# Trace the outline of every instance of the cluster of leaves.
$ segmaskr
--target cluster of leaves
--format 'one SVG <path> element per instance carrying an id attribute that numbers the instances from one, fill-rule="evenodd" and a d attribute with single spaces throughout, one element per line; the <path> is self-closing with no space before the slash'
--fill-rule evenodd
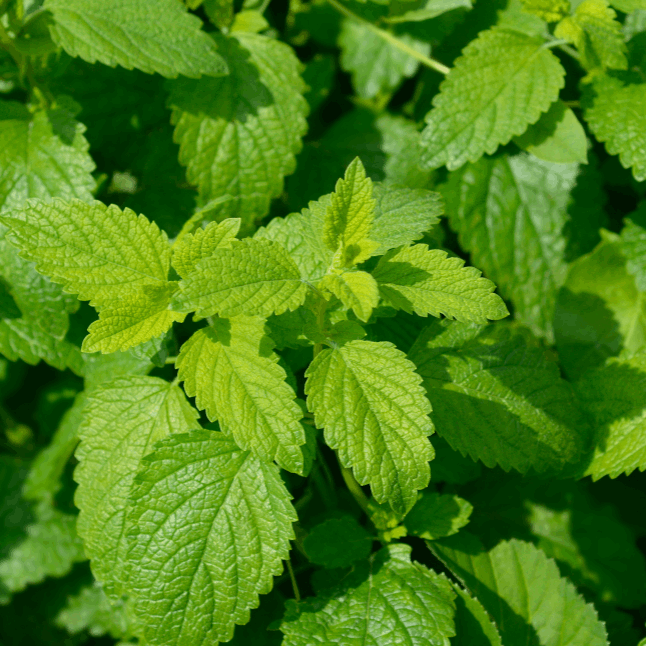
<path id="1" fill-rule="evenodd" d="M 118 644 L 128 646 L 373 644 L 377 646 L 595 646 L 638 643 L 646 620 L 646 524 L 639 513 L 646 499 L 646 260 L 646 0 L 296 0 L 0 0 L 0 355 L 0 644 Z"/>

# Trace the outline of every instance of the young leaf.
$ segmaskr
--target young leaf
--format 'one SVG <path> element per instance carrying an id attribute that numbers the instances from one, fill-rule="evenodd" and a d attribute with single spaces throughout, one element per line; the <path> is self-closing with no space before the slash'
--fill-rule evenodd
<path id="1" fill-rule="evenodd" d="M 409 534 L 430 540 L 434 540 L 455 534 L 468 523 L 473 507 L 469 502 L 455 495 L 424 492 L 420 498 L 405 518 L 404 523 Z"/>
<path id="2" fill-rule="evenodd" d="M 126 546 L 124 532 L 126 511 L 133 481 L 143 457 L 151 452 L 154 443 L 172 433 L 180 433 L 198 427 L 197 414 L 178 387 L 158 378 L 141 376 L 117 378 L 97 388 L 89 395 L 84 412 L 84 419 L 79 430 L 80 444 L 75 456 L 80 461 L 73 476 L 78 483 L 75 502 L 79 510 L 78 531 L 84 543 L 86 553 L 91 560 L 94 576 L 102 583 L 109 597 L 118 597 L 122 593 L 124 580 L 123 561 Z"/>
<path id="3" fill-rule="evenodd" d="M 247 234 L 257 220 L 267 213 L 271 199 L 282 193 L 284 176 L 294 172 L 295 154 L 300 150 L 302 137 L 307 128 L 305 117 L 308 109 L 302 94 L 306 88 L 298 73 L 299 63 L 290 46 L 265 36 L 238 32 L 229 37 L 215 36 L 215 41 L 230 70 L 229 76 L 221 79 L 203 79 L 199 81 L 179 79 L 171 84 L 170 106 L 173 110 L 172 120 L 175 125 L 175 139 L 180 145 L 180 162 L 187 167 L 187 179 L 198 186 L 202 204 L 214 200 L 220 210 L 220 217 L 241 217 L 241 231 Z"/>
<path id="4" fill-rule="evenodd" d="M 497 464 L 507 471 L 513 468 L 523 473 L 532 468 L 539 472 L 557 472 L 571 468 L 583 458 L 588 449 L 590 428 L 569 384 L 560 378 L 558 366 L 547 358 L 546 353 L 532 343 L 528 335 L 502 325 L 481 327 L 457 322 L 444 326 L 438 322 L 427 328 L 408 354 L 422 376 L 433 410 L 433 418 L 442 435 L 453 448 L 492 468 Z"/>
<path id="5" fill-rule="evenodd" d="M 525 10 L 540 17 L 548 22 L 556 22 L 567 16 L 570 11 L 570 4 L 569 0 L 521 0 Z"/>
<path id="6" fill-rule="evenodd" d="M 305 434 L 300 423 L 302 411 L 295 401 L 296 394 L 286 382 L 286 373 L 278 363 L 278 356 L 272 352 L 272 343 L 265 334 L 263 319 L 242 316 L 229 319 L 216 319 L 210 327 L 199 330 L 182 346 L 177 363 L 178 375 L 188 395 L 195 398 L 198 408 L 205 410 L 210 420 L 218 420 L 223 431 L 232 436 L 238 446 L 253 452 L 266 461 L 276 460 L 281 467 L 296 473 L 302 473 L 304 465 L 301 447 L 305 442 Z"/>
<path id="7" fill-rule="evenodd" d="M 146 285 L 140 288 L 138 292 L 124 295 L 119 301 L 109 305 L 100 311 L 99 319 L 91 324 L 88 329 L 89 335 L 83 340 L 82 351 L 88 353 L 100 351 L 104 353 L 123 351 L 164 335 L 175 322 L 182 322 L 187 314 L 173 312 L 169 307 L 170 298 L 178 284 L 168 283 L 159 287 L 155 285 Z"/>
<path id="8" fill-rule="evenodd" d="M 112 67 L 119 65 L 128 69 L 137 68 L 148 73 L 157 72 L 169 78 L 175 78 L 180 75 L 198 79 L 201 75 L 220 76 L 227 73 L 227 66 L 210 39 L 200 28 L 200 21 L 175 0 L 149 0 L 145 6 L 136 0 L 46 0 L 44 7 L 53 13 L 54 20 L 50 27 L 51 34 L 57 44 L 61 46 L 72 56 L 78 56 L 91 63 L 98 61 Z"/>
<path id="9" fill-rule="evenodd" d="M 492 293 L 496 286 L 492 282 L 481 277 L 481 272 L 473 267 L 464 267 L 464 260 L 448 257 L 446 252 L 439 250 L 429 250 L 427 245 L 420 244 L 391 251 L 384 255 L 373 272 L 373 276 L 379 285 L 381 296 L 394 307 L 419 316 L 432 315 L 438 317 L 442 315 L 462 321 L 472 321 L 478 323 L 486 323 L 487 319 L 496 320 L 508 315 L 507 309 L 500 297 Z"/>
<path id="10" fill-rule="evenodd" d="M 619 355 L 622 350 L 632 353 L 640 349 L 646 340 L 646 294 L 637 290 L 634 277 L 628 273 L 621 243 L 610 234 L 605 234 L 605 239 L 593 252 L 576 260 L 571 266 L 564 287 L 559 293 L 554 320 L 555 337 L 561 363 L 570 380 L 578 380 L 586 371 L 603 365 L 607 358 Z"/>
<path id="11" fill-rule="evenodd" d="M 231 640 L 235 625 L 249 622 L 249 609 L 258 607 L 258 595 L 270 592 L 273 577 L 283 572 L 282 560 L 288 557 L 290 540 L 294 537 L 291 523 L 298 519 L 276 466 L 265 462 L 238 448 L 230 438 L 210 430 L 170 436 L 157 444 L 155 451 L 144 459 L 133 494 L 134 505 L 128 516 L 130 548 L 128 554 L 130 569 L 129 587 L 137 598 L 136 612 L 145 623 L 144 636 L 151 646 L 190 646 Z"/>
<path id="12" fill-rule="evenodd" d="M 570 582 L 560 576 L 556 564 L 533 545 L 515 540 L 501 543 L 487 553 L 476 538 L 461 532 L 456 536 L 428 544 L 432 552 L 443 561 L 481 603 L 499 627 L 503 643 L 515 644 L 536 643 L 542 646 L 607 646 L 606 631 L 593 606 L 586 603 Z"/>
<path id="13" fill-rule="evenodd" d="M 303 546 L 311 562 L 329 568 L 342 568 L 351 566 L 354 562 L 369 558 L 372 546 L 372 539 L 366 530 L 352 516 L 345 516 L 340 518 L 331 518 L 315 526 L 303 541 Z"/>
<path id="14" fill-rule="evenodd" d="M 562 20 L 557 26 L 554 33 L 557 38 L 563 38 L 575 44 L 579 52 L 582 65 L 588 70 L 602 70 L 607 68 L 624 70 L 628 68 L 628 63 L 626 57 L 626 47 L 621 32 L 621 24 L 615 20 L 616 12 L 608 6 L 607 0 L 584 0 L 577 6 L 573 15 Z"/>
<path id="15" fill-rule="evenodd" d="M 585 111 L 584 116 L 596 138 L 605 144 L 609 154 L 619 155 L 619 159 L 624 168 L 631 168 L 636 181 L 646 180 L 646 118 L 643 111 L 637 107 L 646 104 L 646 83 L 624 84 L 618 79 L 603 75 L 594 84 L 595 97 Z"/>
<path id="16" fill-rule="evenodd" d="M 351 19 L 345 19 L 338 40 L 341 51 L 340 63 L 343 69 L 352 74 L 353 87 L 359 97 L 370 99 L 380 94 L 393 92 L 404 79 L 414 76 L 419 66 L 419 61 L 387 41 L 364 24 Z M 396 37 L 407 46 L 425 56 L 430 54 L 430 45 L 407 34 L 401 34 Z"/>
<path id="17" fill-rule="evenodd" d="M 246 239 L 228 248 L 217 248 L 210 256 L 201 261 L 189 277 L 180 283 L 180 290 L 172 300 L 173 309 L 180 312 L 196 311 L 197 315 L 203 318 L 217 314 L 223 317 L 230 317 L 244 314 L 264 317 L 295 309 L 304 302 L 307 288 L 294 261 L 280 244 L 260 239 Z"/>
<path id="18" fill-rule="evenodd" d="M 553 313 L 558 289 L 565 281 L 567 270 L 565 259 L 566 245 L 563 230 L 568 220 L 567 208 L 578 173 L 578 166 L 543 162 L 525 154 L 485 159 L 451 174 L 443 191 L 452 227 L 458 232 L 461 245 L 471 253 L 472 262 L 483 269 L 485 275 L 496 283 L 502 295 L 513 303 L 516 319 L 531 328 L 534 333 L 551 338 Z"/>
<path id="19" fill-rule="evenodd" d="M 359 158 L 355 158 L 346 170 L 344 177 L 338 181 L 326 210 L 323 232 L 323 239 L 329 249 L 336 252 L 341 247 L 345 254 L 353 253 L 351 249 L 358 249 L 351 258 L 354 264 L 366 259 L 372 253 L 365 254 L 365 250 L 361 249 L 361 243 L 366 242 L 374 219 L 375 205 L 372 180 L 366 176 L 365 168 Z"/>
<path id="20" fill-rule="evenodd" d="M 351 309 L 360 320 L 366 322 L 370 317 L 374 308 L 379 304 L 379 288 L 374 278 L 368 273 L 361 271 L 351 271 L 340 274 L 331 274 L 324 277 L 319 286 L 328 290 L 338 298 L 346 308 Z"/>
<path id="21" fill-rule="evenodd" d="M 646 414 L 644 410 L 643 393 L 646 386 L 646 350 L 643 349 L 628 358 L 611 358 L 601 367 L 586 373 L 576 385 L 576 389 L 583 404 L 592 414 L 596 425 L 595 452 L 586 473 L 596 480 L 608 474 L 612 479 L 623 473 L 630 474 L 636 469 L 646 470 Z"/>
<path id="22" fill-rule="evenodd" d="M 454 594 L 447 579 L 410 560 L 411 547 L 403 544 L 395 544 L 384 548 L 368 561 L 355 567 L 355 574 L 350 576 L 345 590 L 332 599 L 310 599 L 299 605 L 294 604 L 281 625 L 281 630 L 285 636 L 283 646 L 309 646 L 314 643 L 329 644 L 389 646 L 393 644 L 404 644 L 412 646 L 449 646 L 449 638 L 455 635 L 453 616 L 455 611 Z"/>
<path id="23" fill-rule="evenodd" d="M 100 202 L 86 203 L 79 200 L 45 202 L 38 200 L 28 200 L 25 209 L 0 218 L 10 229 L 25 258 L 35 262 L 37 270 L 64 286 L 66 292 L 78 294 L 79 300 L 87 300 L 98 308 L 112 305 L 122 297 L 137 291 L 140 287 L 151 285 L 162 287 L 166 284 L 170 265 L 170 250 L 166 234 L 142 215 L 138 216 L 128 208 L 123 211 L 113 205 L 107 207 Z"/>
<path id="24" fill-rule="evenodd" d="M 182 278 L 186 278 L 195 268 L 199 261 L 210 256 L 217 248 L 228 248 L 235 240 L 241 224 L 240 219 L 232 218 L 219 223 L 213 222 L 209 223 L 204 229 L 198 228 L 195 232 L 177 240 L 173 246 L 172 263 L 173 267 Z"/>
<path id="25" fill-rule="evenodd" d="M 74 563 L 85 560 L 82 542 L 77 535 L 75 527 L 77 517 L 62 513 L 54 508 L 50 502 L 44 501 L 37 506 L 35 522 L 26 527 L 27 537 L 15 547 L 4 560 L 0 561 L 0 584 L 4 585 L 10 592 L 18 592 L 30 585 L 42 582 L 47 576 L 62 577 L 70 571 Z"/>
<path id="26" fill-rule="evenodd" d="M 522 134 L 530 124 L 534 124 L 556 99 L 563 84 L 564 71 L 556 57 L 543 46 L 544 40 L 507 29 L 495 28 L 482 33 L 464 49 L 433 101 L 434 108 L 426 117 L 427 125 L 422 135 L 422 165 L 432 169 L 446 164 L 450 171 L 468 162 L 476 162 L 484 153 L 493 154 L 500 144 L 506 144 L 513 136 Z"/>
<path id="27" fill-rule="evenodd" d="M 314 414 L 317 426 L 324 429 L 325 439 L 329 446 L 337 451 L 342 465 L 353 468 L 354 474 L 360 484 L 370 484 L 373 495 L 378 502 L 389 502 L 394 510 L 402 514 L 407 512 L 416 501 L 416 491 L 427 486 L 430 476 L 428 462 L 433 456 L 433 449 L 427 438 L 434 430 L 428 415 L 431 408 L 423 393 L 419 377 L 405 355 L 389 343 L 378 343 L 366 341 L 352 341 L 342 346 L 322 351 L 306 370 L 306 390 L 308 407 Z"/>
<path id="28" fill-rule="evenodd" d="M 514 138 L 514 142 L 521 148 L 529 152 L 536 157 L 545 161 L 563 164 L 570 163 L 587 163 L 587 139 L 585 131 L 572 110 L 559 100 L 554 103 L 548 111 L 544 113 L 538 121 L 527 129 L 524 134 Z"/>

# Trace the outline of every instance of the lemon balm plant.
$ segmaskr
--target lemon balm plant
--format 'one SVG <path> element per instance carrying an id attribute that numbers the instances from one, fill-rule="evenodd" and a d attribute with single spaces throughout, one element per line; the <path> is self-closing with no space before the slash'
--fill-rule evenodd
<path id="1" fill-rule="evenodd" d="M 0 644 L 110 643 L 173 646 L 216 644 L 471 646 L 598 646 L 639 642 L 646 617 L 646 565 L 642 551 L 646 456 L 646 229 L 646 5 L 640 0 L 482 0 L 229 2 L 225 0 L 2 0 L 0 6 L 0 323 L 2 442 L 0 452 Z"/>

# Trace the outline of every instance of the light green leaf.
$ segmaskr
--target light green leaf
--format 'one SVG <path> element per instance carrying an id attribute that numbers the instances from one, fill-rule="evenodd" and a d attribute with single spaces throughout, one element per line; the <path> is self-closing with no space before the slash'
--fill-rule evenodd
<path id="1" fill-rule="evenodd" d="M 487 553 L 475 537 L 462 533 L 456 536 L 428 544 L 432 552 L 443 561 L 481 603 L 499 627 L 503 644 L 535 644 L 542 646 L 608 646 L 605 625 L 598 619 L 594 606 L 586 603 L 569 581 L 561 577 L 554 561 L 547 558 L 541 550 L 530 544 L 515 540 L 502 542 Z"/>
<path id="2" fill-rule="evenodd" d="M 326 209 L 323 233 L 323 239 L 329 249 L 336 252 L 339 247 L 347 254 L 351 254 L 351 248 L 360 248 L 361 243 L 367 240 L 374 219 L 375 209 L 375 201 L 373 197 L 373 187 L 372 180 L 366 176 L 365 168 L 358 157 L 347 168 L 343 179 L 338 180 L 335 188 L 335 192 L 331 194 L 330 202 Z M 369 256 L 363 255 L 362 250 L 358 252 L 362 260 Z M 356 262 L 361 262 L 356 253 L 352 259 Z"/>
<path id="3" fill-rule="evenodd" d="M 576 389 L 583 404 L 592 414 L 596 428 L 596 438 L 594 454 L 586 473 L 596 480 L 607 475 L 614 478 L 623 473 L 629 474 L 636 469 L 646 471 L 646 410 L 644 406 L 643 395 L 646 384 L 646 348 L 629 357 L 609 358 L 605 365 L 586 373 L 576 385 Z"/>
<path id="4" fill-rule="evenodd" d="M 422 165 L 430 169 L 446 165 L 449 170 L 457 169 L 468 161 L 475 162 L 485 153 L 493 154 L 499 145 L 508 143 L 513 136 L 521 134 L 541 116 L 558 97 L 558 92 L 563 85 L 564 70 L 553 53 L 544 47 L 544 39 L 507 29 L 496 28 L 483 32 L 463 50 L 463 55 L 457 59 L 451 71 L 440 87 L 440 92 L 433 100 L 434 109 L 426 116 L 427 127 L 422 134 Z"/>
<path id="5" fill-rule="evenodd" d="M 351 271 L 340 274 L 329 274 L 319 283 L 319 287 L 328 290 L 338 298 L 346 308 L 351 309 L 360 320 L 366 322 L 370 317 L 374 308 L 379 304 L 379 288 L 374 278 L 368 273 L 361 271 Z"/>
<path id="6" fill-rule="evenodd" d="M 201 23 L 176 0 L 147 0 L 145 6 L 136 0 L 46 0 L 44 7 L 53 13 L 54 21 L 50 26 L 52 36 L 56 43 L 72 56 L 78 56 L 91 63 L 98 61 L 112 67 L 119 65 L 129 70 L 136 68 L 148 73 L 157 72 L 169 78 L 175 78 L 179 75 L 196 78 L 202 75 L 219 76 L 227 73 L 227 67 L 208 36 L 200 29 Z"/>
<path id="7" fill-rule="evenodd" d="M 260 11 L 250 10 L 244 10 L 236 14 L 232 25 L 231 26 L 231 32 L 244 32 L 257 33 L 266 30 L 269 26 L 269 24 Z"/>
<path id="8" fill-rule="evenodd" d="M 272 341 L 265 335 L 263 319 L 241 316 L 228 319 L 216 319 L 210 327 L 199 330 L 182 346 L 177 363 L 178 373 L 188 395 L 195 398 L 198 408 L 205 410 L 210 420 L 218 420 L 223 431 L 232 436 L 238 446 L 254 452 L 262 459 L 269 461 L 276 460 L 280 466 L 292 472 L 302 473 L 304 465 L 301 447 L 305 442 L 305 434 L 301 425 L 302 411 L 295 401 L 296 395 L 287 383 L 285 370 L 278 364 L 278 357 L 272 350 Z"/>
<path id="9" fill-rule="evenodd" d="M 572 110 L 559 100 L 554 103 L 547 112 L 545 112 L 537 122 L 529 127 L 521 136 L 514 138 L 514 142 L 522 149 L 545 161 L 563 164 L 570 163 L 587 163 L 587 139 L 584 129 Z"/>
<path id="10" fill-rule="evenodd" d="M 456 608 L 455 622 L 456 628 L 456 637 L 451 641 L 451 646 L 502 646 L 500 635 L 497 628 L 477 598 L 471 596 L 458 585 L 452 583 L 453 588 L 457 595 L 455 602 Z"/>
<path id="11" fill-rule="evenodd" d="M 453 448 L 491 467 L 498 465 L 507 471 L 513 468 L 525 474 L 531 467 L 538 472 L 558 472 L 571 468 L 583 458 L 589 446 L 590 431 L 583 413 L 569 384 L 560 378 L 558 365 L 526 334 L 502 324 L 494 326 L 478 326 L 456 322 L 446 325 L 438 322 L 429 326 L 408 354 L 423 378 L 433 409 L 433 419 L 442 435 Z"/>
<path id="12" fill-rule="evenodd" d="M 370 555 L 373 540 L 365 529 L 352 516 L 344 516 L 340 518 L 332 518 L 315 525 L 303 541 L 303 545 L 309 559 L 313 563 L 329 568 L 341 568 L 348 567 L 357 561 L 365 559 Z"/>
<path id="13" fill-rule="evenodd" d="M 101 310 L 98 319 L 91 324 L 88 329 L 89 335 L 83 340 L 82 351 L 89 353 L 100 351 L 106 353 L 126 350 L 159 337 L 167 332 L 175 322 L 183 322 L 187 314 L 175 312 L 169 309 L 170 297 L 177 289 L 177 284 L 169 283 L 161 286 L 147 285 L 140 288 L 138 292 L 125 295 L 116 302 Z"/>
<path id="14" fill-rule="evenodd" d="M 646 83 L 624 85 L 619 79 L 604 76 L 594 83 L 595 96 L 590 107 L 585 110 L 584 116 L 596 138 L 605 144 L 609 154 L 618 155 L 623 168 L 631 168 L 636 181 L 646 180 L 646 117 L 640 107 L 646 104 Z"/>
<path id="15" fill-rule="evenodd" d="M 525 10 L 540 17 L 548 22 L 556 22 L 570 14 L 570 4 L 569 0 L 522 0 Z"/>
<path id="16" fill-rule="evenodd" d="M 117 378 L 93 390 L 87 401 L 79 434 L 81 442 L 76 452 L 79 463 L 74 474 L 78 486 L 74 503 L 80 509 L 78 529 L 97 580 L 103 583 L 108 596 L 118 598 L 123 591 L 124 578 L 123 563 L 126 545 L 124 533 L 126 511 L 133 481 L 143 457 L 151 452 L 154 443 L 172 433 L 180 433 L 199 426 L 197 421 L 198 414 L 189 404 L 179 387 L 158 378 L 141 376 Z"/>
<path id="17" fill-rule="evenodd" d="M 235 240 L 241 223 L 239 218 L 231 218 L 219 223 L 211 222 L 204 228 L 198 228 L 194 233 L 186 235 L 182 238 L 177 240 L 173 246 L 172 263 L 173 267 L 182 278 L 186 278 L 195 268 L 199 261 L 210 256 L 217 248 L 229 248 Z"/>
<path id="18" fill-rule="evenodd" d="M 130 587 L 137 599 L 136 611 L 145 623 L 145 639 L 152 646 L 197 646 L 231 640 L 235 625 L 249 622 L 249 610 L 258 606 L 258 595 L 270 592 L 273 577 L 283 572 L 282 560 L 288 557 L 290 541 L 294 536 L 291 524 L 298 519 L 277 467 L 241 450 L 224 434 L 207 431 L 197 431 L 189 434 L 174 435 L 159 443 L 153 453 L 145 458 L 133 494 L 134 504 L 128 517 L 130 548 L 127 559 L 131 566 Z"/>
<path id="19" fill-rule="evenodd" d="M 36 263 L 36 269 L 62 285 L 67 292 L 77 294 L 80 300 L 89 300 L 90 304 L 100 308 L 110 304 L 146 285 L 162 287 L 166 284 L 170 265 L 170 249 L 166 234 L 142 215 L 138 216 L 128 208 L 122 211 L 114 205 L 108 207 L 99 202 L 86 203 L 79 200 L 46 202 L 28 199 L 26 208 L 0 220 L 9 227 L 25 258 Z"/>
<path id="20" fill-rule="evenodd" d="M 540 36 L 544 34 L 548 27 L 545 20 L 534 13 L 528 13 L 525 9 L 523 0 L 509 0 L 505 8 L 497 11 L 498 18 L 497 23 L 498 26 L 511 29 L 525 33 L 531 36 Z"/>
<path id="21" fill-rule="evenodd" d="M 30 585 L 42 582 L 48 576 L 61 577 L 69 573 L 74 563 L 85 560 L 83 545 L 76 532 L 76 517 L 56 510 L 49 502 L 45 501 L 36 506 L 36 521 L 26 527 L 27 537 L 12 549 L 9 555 L 0 562 L 0 582 L 11 592 L 20 592 Z"/>
<path id="22" fill-rule="evenodd" d="M 625 226 L 621 232 L 621 252 L 626 258 L 626 268 L 628 272 L 635 277 L 635 282 L 638 289 L 642 292 L 646 292 L 646 229 L 630 220 L 626 220 Z"/>
<path id="23" fill-rule="evenodd" d="M 172 300 L 173 309 L 179 312 L 195 312 L 202 318 L 218 314 L 223 317 L 230 317 L 242 314 L 266 317 L 273 313 L 279 314 L 287 310 L 293 310 L 304 302 L 307 288 L 295 263 L 280 244 L 260 239 L 246 239 L 228 248 L 219 248 L 208 257 L 200 262 L 192 274 L 180 283 L 180 290 Z"/>
<path id="24" fill-rule="evenodd" d="M 129 603 L 122 600 L 110 601 L 99 584 L 94 583 L 94 585 L 86 586 L 76 595 L 68 597 L 66 605 L 56 616 L 55 623 L 58 627 L 66 629 L 70 634 L 77 634 L 87 630 L 92 637 L 99 637 L 107 634 L 116 639 L 131 637 L 136 627 L 131 615 L 132 611 Z"/>
<path id="25" fill-rule="evenodd" d="M 366 24 L 350 19 L 344 19 L 338 40 L 341 51 L 340 63 L 343 69 L 352 75 L 353 86 L 358 96 L 368 100 L 382 93 L 393 93 L 404 79 L 414 76 L 420 65 L 419 61 L 400 49 L 396 47 L 369 28 Z M 407 34 L 398 34 L 397 39 L 413 50 L 425 56 L 430 55 L 430 44 L 418 40 Z"/>
<path id="26" fill-rule="evenodd" d="M 382 297 L 395 307 L 420 316 L 432 315 L 438 317 L 442 315 L 462 321 L 472 321 L 478 323 L 486 323 L 487 319 L 496 320 L 508 315 L 507 309 L 500 297 L 492 292 L 496 286 L 490 281 L 481 277 L 481 272 L 473 267 L 465 267 L 462 258 L 448 257 L 446 252 L 438 249 L 429 250 L 427 245 L 420 244 L 389 251 L 381 260 L 373 272 Z"/>
<path id="27" fill-rule="evenodd" d="M 581 63 L 586 70 L 603 70 L 608 68 L 626 70 L 628 66 L 626 55 L 626 47 L 622 34 L 622 25 L 616 19 L 616 12 L 609 7 L 607 0 L 583 0 L 577 7 L 573 15 L 563 19 L 556 27 L 554 34 L 557 38 L 563 38 L 575 44 L 579 52 Z"/>
<path id="28" fill-rule="evenodd" d="M 425 21 L 434 18 L 452 10 L 459 9 L 472 9 L 472 4 L 471 0 L 419 0 L 411 2 L 410 0 L 395 0 L 389 4 L 391 15 L 385 19 L 387 22 L 392 23 Z M 431 52 L 426 52 L 427 55 Z"/>
<path id="29" fill-rule="evenodd" d="M 136 376 L 148 374 L 154 367 L 149 358 L 136 356 L 131 350 L 107 355 L 99 354 L 82 354 L 85 365 L 84 373 L 85 381 L 85 387 L 87 391 L 120 376 Z"/>
<path id="30" fill-rule="evenodd" d="M 355 572 L 346 578 L 346 588 L 330 600 L 315 598 L 296 605 L 293 601 L 281 626 L 284 646 L 310 646 L 315 643 L 326 644 L 389 646 L 396 644 L 411 646 L 450 646 L 449 638 L 455 635 L 453 616 L 455 611 L 454 594 L 447 579 L 410 560 L 411 547 L 403 544 L 395 544 L 384 548 L 368 561 L 355 567 Z"/>
<path id="31" fill-rule="evenodd" d="M 570 379 L 576 380 L 589 370 L 603 365 L 607 358 L 619 355 L 622 350 L 632 353 L 641 348 L 646 340 L 646 295 L 637 289 L 634 277 L 628 273 L 621 243 L 614 234 L 605 234 L 605 239 L 594 251 L 572 263 L 564 287 L 560 292 L 556 306 L 554 325 L 556 342 L 561 364 Z"/>
<path id="32" fill-rule="evenodd" d="M 26 499 L 35 500 L 49 500 L 61 489 L 61 477 L 68 462 L 78 442 L 78 429 L 81 422 L 86 399 L 85 393 L 80 393 L 76 398 L 71 408 L 66 411 L 49 445 L 39 453 L 33 462 L 23 488 L 23 495 Z"/>
<path id="33" fill-rule="evenodd" d="M 373 196 L 376 202 L 374 219 L 369 238 L 380 245 L 375 251 L 374 255 L 382 255 L 389 249 L 414 242 L 420 238 L 438 224 L 440 215 L 444 214 L 444 206 L 441 194 L 422 189 L 416 189 L 404 188 L 376 183 L 373 192 Z"/>
<path id="34" fill-rule="evenodd" d="M 514 304 L 515 318 L 539 335 L 552 339 L 552 321 L 558 288 L 565 282 L 567 271 L 565 256 L 567 243 L 563 231 L 569 219 L 567 214 L 571 191 L 576 185 L 578 165 L 563 165 L 544 162 L 525 154 L 485 159 L 451 174 L 443 191 L 452 228 L 458 232 L 461 246 L 470 253 L 472 262 L 483 270 L 486 276 L 495 282 L 502 295 Z"/>
<path id="35" fill-rule="evenodd" d="M 646 10 L 646 0 L 611 0 L 610 4 L 617 9 L 626 13 L 630 13 L 634 11 L 641 10 Z"/>
<path id="36" fill-rule="evenodd" d="M 469 502 L 453 494 L 440 494 L 432 492 L 424 492 L 403 521 L 409 534 L 430 540 L 434 540 L 455 534 L 468 523 L 473 507 Z"/>
<path id="37" fill-rule="evenodd" d="M 416 501 L 416 491 L 427 486 L 430 476 L 428 462 L 433 456 L 433 449 L 427 438 L 434 430 L 429 415 L 431 408 L 423 393 L 419 377 L 405 355 L 391 344 L 365 341 L 351 341 L 343 346 L 322 351 L 306 370 L 307 381 L 305 389 L 308 407 L 314 414 L 317 427 L 323 428 L 327 444 L 337 451 L 343 467 L 351 467 L 360 485 L 370 484 L 373 495 L 378 502 L 389 502 L 393 509 L 400 513 L 406 513 Z"/>
<path id="38" fill-rule="evenodd" d="M 175 141 L 180 144 L 180 162 L 187 167 L 187 179 L 198 186 L 201 203 L 219 207 L 219 218 L 241 217 L 241 232 L 248 233 L 257 221 L 268 212 L 271 199 L 282 193 L 284 176 L 293 173 L 296 164 L 294 155 L 301 149 L 301 138 L 306 130 L 307 101 L 302 96 L 306 86 L 299 75 L 299 62 L 291 48 L 286 44 L 262 35 L 239 32 L 229 37 L 214 36 L 221 54 L 226 60 L 230 70 L 229 76 L 219 79 L 208 78 L 197 81 L 179 79 L 171 84 L 170 106 L 173 110 L 172 120 L 175 125 Z"/>

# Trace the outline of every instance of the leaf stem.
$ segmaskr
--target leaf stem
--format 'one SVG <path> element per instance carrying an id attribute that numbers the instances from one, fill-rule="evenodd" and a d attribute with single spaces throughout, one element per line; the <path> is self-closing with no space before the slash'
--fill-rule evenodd
<path id="1" fill-rule="evenodd" d="M 351 469 L 345 467 L 341 467 L 341 472 L 346 486 L 357 503 L 366 514 L 368 514 L 368 498 L 364 493 L 360 485 L 353 476 Z"/>
<path id="2" fill-rule="evenodd" d="M 295 600 L 300 603 L 301 598 L 298 586 L 293 569 L 291 564 L 291 560 L 287 558 L 286 564 L 290 577 L 294 593 Z"/>
<path id="3" fill-rule="evenodd" d="M 435 60 L 417 51 L 399 39 L 391 33 L 376 26 L 358 15 L 336 0 L 327 0 L 335 9 L 347 17 L 357 21 L 384 40 L 417 60 L 426 66 L 446 76 L 450 72 L 450 68 Z"/>

